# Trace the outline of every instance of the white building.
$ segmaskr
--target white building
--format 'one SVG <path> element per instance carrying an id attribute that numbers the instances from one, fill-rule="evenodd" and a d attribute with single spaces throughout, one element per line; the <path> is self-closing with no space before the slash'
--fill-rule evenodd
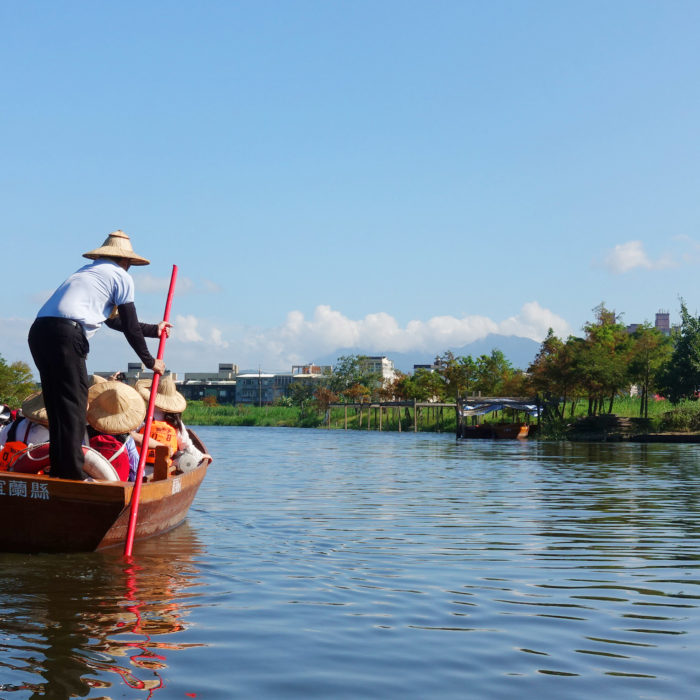
<path id="1" fill-rule="evenodd" d="M 360 366 L 363 372 L 374 373 L 379 374 L 382 378 L 383 385 L 393 381 L 396 376 L 396 372 L 393 361 L 384 356 L 362 356 L 360 359 Z"/>

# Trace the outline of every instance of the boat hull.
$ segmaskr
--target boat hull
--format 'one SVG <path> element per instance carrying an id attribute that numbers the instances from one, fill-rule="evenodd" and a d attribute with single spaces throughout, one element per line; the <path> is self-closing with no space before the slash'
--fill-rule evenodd
<path id="1" fill-rule="evenodd" d="M 86 552 L 123 544 L 127 534 L 133 485 L 125 482 L 100 483 L 53 479 L 49 477 L 1 472 L 0 477 L 0 552 Z M 135 536 L 136 541 L 163 533 L 179 525 L 186 517 L 190 506 L 207 471 L 207 463 L 192 471 L 165 480 L 142 484 Z"/>
<path id="2" fill-rule="evenodd" d="M 42 475 L 33 475 L 1 471 L 0 476 L 0 551 L 33 553 L 44 552 L 88 552 L 125 544 L 129 523 L 133 482 L 91 482 L 60 479 Z M 183 522 L 208 469 L 209 458 L 194 469 L 182 474 L 167 474 L 166 478 L 144 482 L 140 490 L 138 514 L 134 539 L 137 541 L 167 532 Z M 193 433 L 196 444 L 202 445 Z"/>

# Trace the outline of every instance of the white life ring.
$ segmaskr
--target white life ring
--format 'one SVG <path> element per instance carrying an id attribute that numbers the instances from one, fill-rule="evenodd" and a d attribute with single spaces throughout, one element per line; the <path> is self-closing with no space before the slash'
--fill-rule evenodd
<path id="1" fill-rule="evenodd" d="M 83 470 L 86 475 L 98 481 L 104 481 L 113 482 L 120 481 L 118 474 L 113 466 L 104 456 L 94 449 L 87 446 L 83 446 L 83 450 L 85 458 L 84 463 Z"/>

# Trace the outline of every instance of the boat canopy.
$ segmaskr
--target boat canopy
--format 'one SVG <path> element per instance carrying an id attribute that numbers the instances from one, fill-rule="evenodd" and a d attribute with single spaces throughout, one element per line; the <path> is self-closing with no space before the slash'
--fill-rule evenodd
<path id="1" fill-rule="evenodd" d="M 530 402 L 520 401 L 506 398 L 500 399 L 484 399 L 475 398 L 466 400 L 461 405 L 461 416 L 466 417 L 484 415 L 488 413 L 509 408 L 513 410 L 526 413 L 531 416 L 537 417 L 539 413 L 539 409 L 537 405 Z"/>

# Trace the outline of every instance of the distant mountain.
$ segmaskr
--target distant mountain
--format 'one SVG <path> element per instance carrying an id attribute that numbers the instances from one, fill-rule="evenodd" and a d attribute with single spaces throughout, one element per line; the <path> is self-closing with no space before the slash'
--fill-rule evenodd
<path id="1" fill-rule="evenodd" d="M 393 361 L 396 369 L 406 373 L 412 373 L 414 364 L 427 364 L 432 363 L 437 355 L 449 350 L 456 356 L 466 356 L 470 355 L 475 358 L 483 354 L 490 354 L 493 349 L 497 349 L 501 351 L 515 368 L 525 370 L 534 359 L 540 347 L 539 343 L 524 337 L 490 334 L 485 337 L 460 347 L 438 348 L 431 352 L 414 352 L 404 353 L 362 348 L 350 348 L 340 349 L 335 352 L 324 357 L 314 359 L 314 363 L 320 365 L 335 365 L 338 357 L 349 355 L 384 355 Z"/>

